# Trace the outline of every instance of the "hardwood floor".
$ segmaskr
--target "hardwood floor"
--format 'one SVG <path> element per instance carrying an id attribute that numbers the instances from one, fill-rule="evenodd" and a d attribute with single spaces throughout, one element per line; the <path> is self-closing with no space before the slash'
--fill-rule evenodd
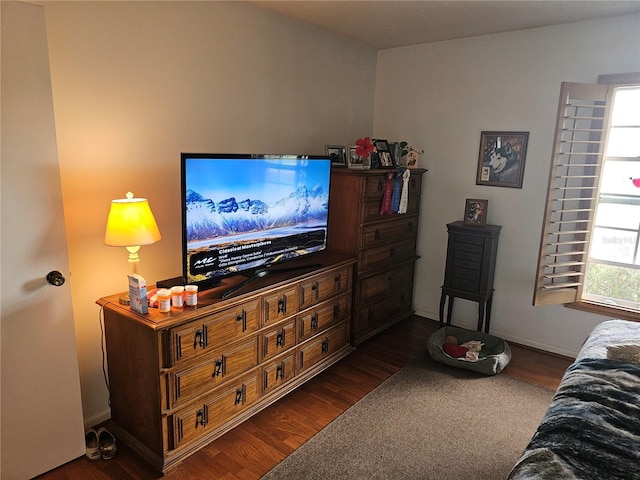
<path id="1" fill-rule="evenodd" d="M 188 458 L 175 469 L 163 477 L 168 480 L 193 480 L 212 479 L 239 480 L 258 479 L 348 408 L 405 365 L 418 354 L 424 352 L 427 336 L 438 328 L 437 322 L 414 316 L 363 343 L 350 355 L 288 395 Z M 109 461 L 99 460 L 94 462 L 82 457 L 39 477 L 40 480 L 146 480 L 162 478 L 162 476 L 123 444 L 119 442 L 116 457 Z M 537 385 L 555 389 L 571 359 L 511 344 L 513 354 L 511 363 L 504 369 L 503 373 Z"/>

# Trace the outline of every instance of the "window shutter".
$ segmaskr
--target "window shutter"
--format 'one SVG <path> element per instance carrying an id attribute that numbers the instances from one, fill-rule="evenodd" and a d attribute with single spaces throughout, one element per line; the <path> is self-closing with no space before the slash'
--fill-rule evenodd
<path id="1" fill-rule="evenodd" d="M 561 88 L 552 160 L 549 177 L 545 216 L 542 230 L 533 305 L 572 303 L 580 300 L 588 255 L 591 232 L 598 195 L 599 179 L 606 139 L 612 91 L 608 86 L 563 82 Z"/>

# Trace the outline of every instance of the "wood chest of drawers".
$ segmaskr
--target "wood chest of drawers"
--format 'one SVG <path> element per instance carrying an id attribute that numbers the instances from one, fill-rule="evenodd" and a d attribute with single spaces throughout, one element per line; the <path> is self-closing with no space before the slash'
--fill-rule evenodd
<path id="1" fill-rule="evenodd" d="M 242 281 L 243 277 L 225 279 L 222 286 L 200 293 L 197 307 L 172 308 L 170 313 L 163 314 L 152 308 L 148 315 L 141 315 L 118 303 L 118 295 L 100 299 L 97 303 L 103 307 L 111 402 L 111 431 L 162 472 L 166 472 L 186 457 L 294 389 L 353 350 L 349 340 L 354 259 L 325 252 L 313 257 L 323 265 L 296 272 L 276 273 L 256 281 L 232 298 L 221 300 L 221 293 Z"/>
<path id="2" fill-rule="evenodd" d="M 357 257 L 356 275 L 354 280 L 353 301 L 352 342 L 356 345 L 400 320 L 413 314 L 412 305 L 413 278 L 416 255 L 416 245 L 423 169 L 411 169 L 408 187 L 408 206 L 406 214 L 381 215 L 380 212 L 385 191 L 387 170 L 366 170 L 336 169 L 332 171 L 329 222 L 329 248 L 333 251 Z"/>
<path id="3" fill-rule="evenodd" d="M 478 302 L 478 332 L 485 324 L 485 332 L 489 331 L 492 300 L 494 291 L 493 287 L 498 241 L 501 226 L 495 225 L 473 226 L 465 226 L 463 222 L 459 221 L 448 224 L 448 244 L 444 283 L 442 290 L 440 305 L 440 326 L 444 324 L 444 309 L 447 297 L 449 299 L 447 317 L 447 325 L 451 323 L 454 298 L 458 297 Z"/>

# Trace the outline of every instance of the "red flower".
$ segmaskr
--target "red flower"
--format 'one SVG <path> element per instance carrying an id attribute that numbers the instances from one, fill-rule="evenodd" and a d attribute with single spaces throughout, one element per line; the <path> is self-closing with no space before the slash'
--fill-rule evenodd
<path id="1" fill-rule="evenodd" d="M 630 178 L 632 181 L 633 185 L 639 188 L 640 188 L 640 177 L 635 179 L 631 177 Z"/>
<path id="2" fill-rule="evenodd" d="M 370 154 L 377 150 L 372 143 L 370 137 L 367 137 L 356 140 L 356 155 L 363 158 L 368 158 Z"/>

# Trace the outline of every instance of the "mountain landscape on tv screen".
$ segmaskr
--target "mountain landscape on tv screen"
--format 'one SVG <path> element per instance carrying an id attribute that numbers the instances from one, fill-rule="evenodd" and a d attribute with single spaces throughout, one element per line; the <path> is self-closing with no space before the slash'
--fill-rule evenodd
<path id="1" fill-rule="evenodd" d="M 310 188 L 304 185 L 275 202 L 269 204 L 258 198 L 246 198 L 239 200 L 234 196 L 228 198 L 216 200 L 206 198 L 191 189 L 186 192 L 186 202 L 187 242 L 196 242 L 215 238 L 290 227 L 318 222 L 326 224 L 328 211 L 328 192 L 324 192 L 320 185 Z"/>

